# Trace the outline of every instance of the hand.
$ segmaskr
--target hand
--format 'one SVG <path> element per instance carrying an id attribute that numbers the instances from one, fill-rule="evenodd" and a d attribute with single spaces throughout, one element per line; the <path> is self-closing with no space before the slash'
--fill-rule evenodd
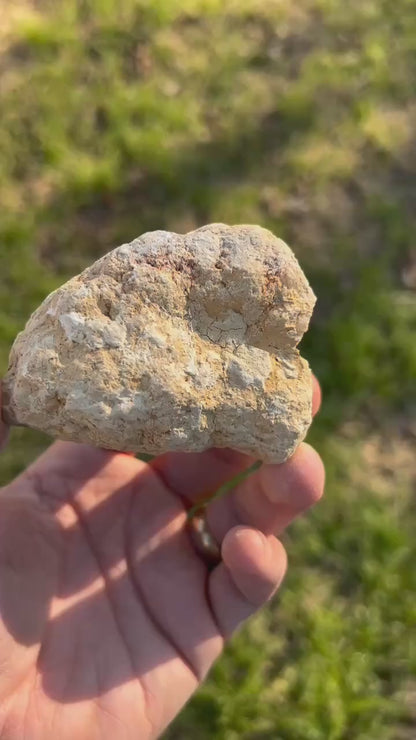
<path id="1" fill-rule="evenodd" d="M 221 544 L 222 561 L 211 571 L 194 549 L 186 525 L 186 507 L 254 461 L 238 453 L 215 449 L 199 454 L 165 454 L 147 465 L 128 455 L 58 441 L 0 494 L 0 737 L 9 740 L 121 740 L 157 738 L 202 681 L 227 640 L 240 625 L 273 595 L 283 579 L 287 561 L 283 547 L 273 534 L 279 533 L 297 516 L 320 498 L 325 474 L 318 454 L 304 443 L 286 464 L 264 466 L 226 497 L 210 504 L 206 515 L 212 533 Z M 316 383 L 314 398 L 315 410 L 319 404 L 319 388 Z M 7 432 L 0 422 L 0 438 Z"/>

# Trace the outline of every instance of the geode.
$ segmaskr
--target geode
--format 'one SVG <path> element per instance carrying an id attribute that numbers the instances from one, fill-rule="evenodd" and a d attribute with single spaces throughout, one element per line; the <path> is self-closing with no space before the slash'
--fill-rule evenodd
<path id="1" fill-rule="evenodd" d="M 307 328 L 316 299 L 291 249 L 282 241 L 260 226 L 212 224 L 183 235 L 164 231 L 149 232 L 115 249 L 51 294 L 34 313 L 12 348 L 8 373 L 3 381 L 4 417 L 10 424 L 30 426 L 56 437 L 116 450 L 159 454 L 169 450 L 200 451 L 210 447 L 229 447 L 268 462 L 282 462 L 290 456 L 304 437 L 311 422 L 312 380 L 308 363 L 300 356 L 297 346 Z"/>

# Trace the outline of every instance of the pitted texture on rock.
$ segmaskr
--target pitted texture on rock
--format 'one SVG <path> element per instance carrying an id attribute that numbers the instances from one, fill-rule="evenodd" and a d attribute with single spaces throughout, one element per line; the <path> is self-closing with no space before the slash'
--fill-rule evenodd
<path id="1" fill-rule="evenodd" d="M 266 461 L 281 462 L 291 455 L 305 435 L 311 421 L 312 382 L 309 367 L 296 348 L 309 323 L 316 299 L 290 248 L 270 232 L 258 226 L 213 224 L 184 235 L 162 231 L 150 232 L 112 251 L 50 295 L 33 315 L 12 348 L 9 370 L 4 381 L 5 416 L 9 423 L 32 426 L 56 437 L 118 450 L 158 454 L 168 450 L 199 451 L 212 446 L 231 447 Z"/>

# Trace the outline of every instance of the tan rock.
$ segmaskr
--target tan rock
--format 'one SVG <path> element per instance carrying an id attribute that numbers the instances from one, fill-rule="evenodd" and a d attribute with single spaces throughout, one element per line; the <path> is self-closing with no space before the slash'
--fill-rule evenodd
<path id="1" fill-rule="evenodd" d="M 312 389 L 310 369 L 296 348 L 308 325 L 316 299 L 290 248 L 270 232 L 257 226 L 228 226 L 215 223 L 184 235 L 161 231 L 150 232 L 114 250 L 50 295 L 32 316 L 23 332 L 17 338 L 11 352 L 9 370 L 3 382 L 4 414 L 9 423 L 35 427 L 55 437 L 120 450 L 158 454 L 168 450 L 197 451 L 213 446 L 229 446 L 266 461 L 281 462 L 292 454 L 310 426 Z"/>

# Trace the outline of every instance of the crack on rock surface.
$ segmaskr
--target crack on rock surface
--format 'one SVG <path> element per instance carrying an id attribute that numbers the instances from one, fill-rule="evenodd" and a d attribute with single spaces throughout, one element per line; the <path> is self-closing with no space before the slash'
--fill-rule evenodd
<path id="1" fill-rule="evenodd" d="M 115 249 L 50 295 L 30 318 L 24 331 L 18 336 L 11 351 L 9 369 L 3 383 L 5 418 L 9 423 L 30 426 L 56 437 L 114 449 L 159 454 L 167 450 L 199 451 L 211 446 L 230 447 L 266 461 L 281 462 L 289 457 L 306 434 L 311 421 L 312 381 L 309 366 L 296 347 L 308 326 L 316 299 L 293 253 L 285 243 L 260 226 L 212 224 L 184 235 L 163 231 L 149 232 Z"/>

